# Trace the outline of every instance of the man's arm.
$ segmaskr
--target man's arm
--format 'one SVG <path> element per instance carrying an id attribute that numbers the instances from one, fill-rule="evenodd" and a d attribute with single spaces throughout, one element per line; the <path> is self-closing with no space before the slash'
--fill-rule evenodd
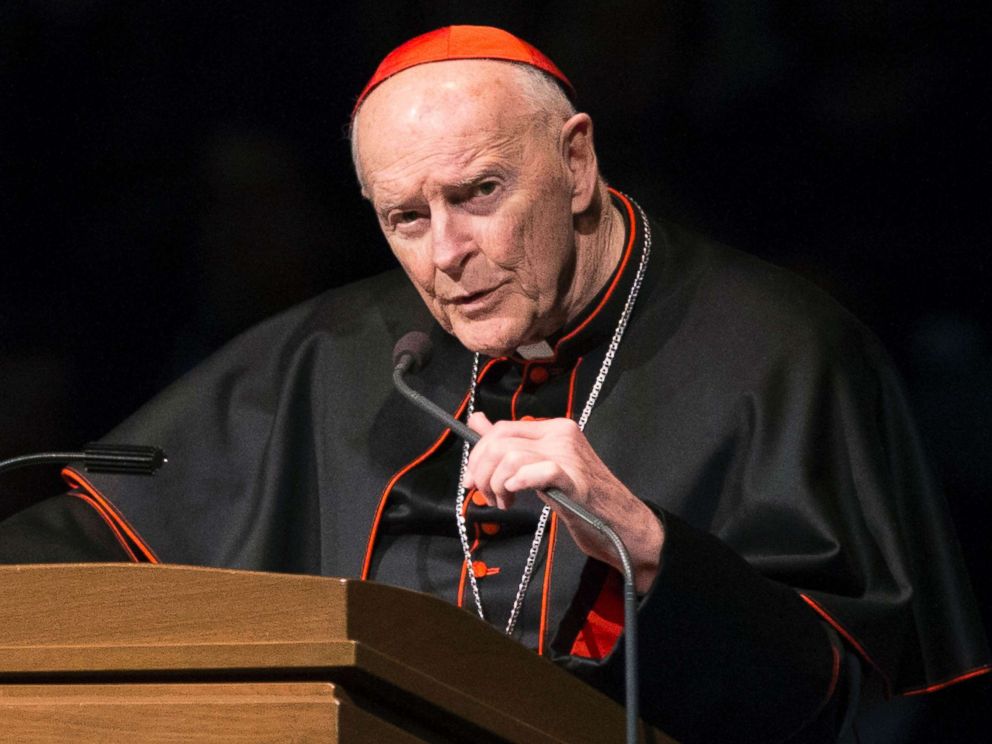
<path id="1" fill-rule="evenodd" d="M 574 421 L 562 418 L 540 421 L 502 421 L 492 424 L 483 413 L 474 413 L 468 425 L 484 437 L 472 450 L 466 472 L 466 489 L 475 488 L 485 496 L 490 506 L 510 508 L 517 492 L 533 489 L 555 510 L 584 554 L 622 570 L 621 564 L 613 545 L 599 533 L 543 495 L 543 491 L 555 488 L 611 525 L 628 549 L 634 569 L 635 590 L 643 595 L 657 577 L 664 541 L 664 531 L 661 520 L 616 477 L 596 454 Z"/>
<path id="2" fill-rule="evenodd" d="M 468 424 L 484 436 L 470 456 L 465 485 L 483 493 L 493 506 L 509 507 L 518 491 L 557 488 L 612 525 L 629 549 L 636 571 L 636 589 L 643 597 L 639 605 L 642 715 L 682 741 L 784 741 L 803 732 L 808 741 L 835 739 L 845 705 L 844 651 L 835 634 L 822 623 L 794 589 L 764 577 L 718 539 L 689 526 L 675 516 L 653 510 L 629 491 L 598 457 L 574 422 L 566 419 L 491 423 L 481 414 L 474 414 Z M 581 584 L 608 593 L 617 593 L 596 566 L 620 567 L 611 545 L 586 525 L 558 511 L 579 547 L 592 559 Z M 622 699 L 624 658 L 619 642 L 603 660 L 589 661 L 559 647 L 565 666 L 618 699 Z M 596 611 L 597 597 L 576 598 L 589 604 L 580 615 Z"/>

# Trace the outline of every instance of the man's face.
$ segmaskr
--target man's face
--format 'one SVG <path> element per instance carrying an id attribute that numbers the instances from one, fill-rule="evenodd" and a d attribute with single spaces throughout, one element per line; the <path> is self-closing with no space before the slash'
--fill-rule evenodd
<path id="1" fill-rule="evenodd" d="M 474 60 L 428 64 L 408 69 L 380 85 L 363 104 L 356 126 L 358 157 L 364 185 L 389 245 L 438 322 L 469 349 L 495 355 L 544 339 L 566 322 L 566 299 L 574 274 L 574 238 L 568 173 L 559 140 L 560 123 L 548 127 L 516 93 L 519 74 L 505 63 Z"/>

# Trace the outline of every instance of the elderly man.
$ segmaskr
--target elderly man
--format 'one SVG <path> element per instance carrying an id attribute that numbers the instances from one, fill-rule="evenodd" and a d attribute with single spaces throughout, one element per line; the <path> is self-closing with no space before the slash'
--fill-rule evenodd
<path id="1" fill-rule="evenodd" d="M 388 56 L 359 98 L 351 125 L 358 179 L 406 276 L 394 271 L 327 294 L 247 332 L 116 430 L 109 439 L 158 443 L 170 452 L 170 466 L 150 483 L 66 472 L 74 491 L 9 519 L 1 551 L 10 560 L 133 559 L 365 577 L 429 592 L 466 607 L 618 698 L 622 691 L 617 558 L 598 536 L 544 504 L 546 489 L 557 488 L 610 523 L 631 550 L 639 599 L 643 715 L 683 741 L 830 741 L 861 698 L 938 686 L 988 670 L 987 651 L 940 498 L 933 494 L 893 376 L 875 340 L 828 297 L 783 271 L 648 219 L 633 199 L 608 187 L 599 172 L 590 117 L 574 110 L 567 78 L 535 48 L 496 28 L 451 27 L 412 40 Z M 419 378 L 419 388 L 483 435 L 472 451 L 403 402 L 391 388 L 389 349 L 407 330 L 431 327 L 436 357 Z"/>

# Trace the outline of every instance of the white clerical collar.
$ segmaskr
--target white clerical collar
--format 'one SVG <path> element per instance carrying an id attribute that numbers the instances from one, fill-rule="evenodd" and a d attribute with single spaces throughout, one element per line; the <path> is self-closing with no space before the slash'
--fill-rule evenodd
<path id="1" fill-rule="evenodd" d="M 554 351 L 547 341 L 542 341 L 534 344 L 520 346 L 516 349 L 516 353 L 522 358 L 529 361 L 534 360 L 549 359 L 554 357 Z"/>

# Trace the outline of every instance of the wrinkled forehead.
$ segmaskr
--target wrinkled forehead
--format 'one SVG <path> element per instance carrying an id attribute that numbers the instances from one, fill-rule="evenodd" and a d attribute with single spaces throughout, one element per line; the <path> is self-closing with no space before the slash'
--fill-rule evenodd
<path id="1" fill-rule="evenodd" d="M 402 71 L 384 82 L 371 92 L 356 114 L 356 132 L 359 136 L 370 128 L 398 123 L 411 126 L 458 118 L 474 117 L 481 125 L 491 124 L 513 114 L 524 105 L 522 74 L 513 63 L 490 60 L 452 60 L 424 64 Z"/>
<path id="2" fill-rule="evenodd" d="M 425 64 L 399 73 L 375 89 L 364 103 L 355 121 L 356 165 L 368 176 L 426 158 L 442 159 L 453 166 L 457 163 L 464 165 L 488 151 L 497 150 L 508 156 L 510 150 L 522 147 L 536 120 L 532 107 L 521 98 L 519 72 L 509 63 L 486 60 L 460 60 Z"/>

